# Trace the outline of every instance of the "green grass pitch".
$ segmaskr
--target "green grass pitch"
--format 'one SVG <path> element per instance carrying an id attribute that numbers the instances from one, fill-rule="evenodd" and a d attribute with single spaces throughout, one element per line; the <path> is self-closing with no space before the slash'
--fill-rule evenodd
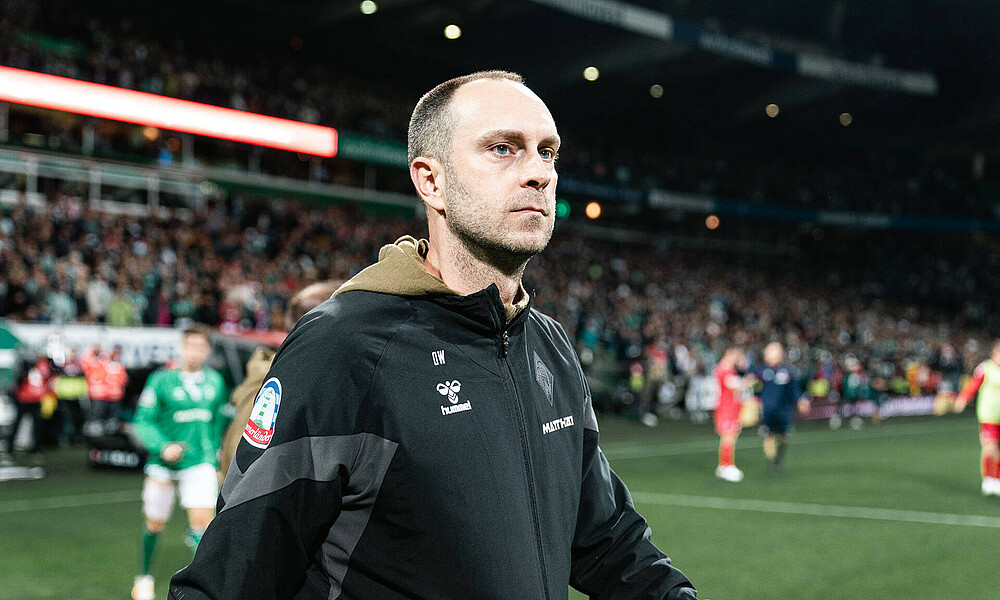
<path id="1" fill-rule="evenodd" d="M 804 424 L 791 438 L 784 474 L 768 475 L 756 432 L 743 433 L 735 456 L 747 479 L 736 485 L 714 479 L 717 441 L 710 426 L 667 422 L 652 430 L 626 421 L 602 419 L 602 447 L 612 465 L 634 493 L 637 508 L 652 525 L 653 539 L 698 586 L 700 597 L 714 600 L 904 598 L 1000 598 L 996 551 L 1000 546 L 1000 497 L 983 498 L 979 492 L 977 425 L 971 416 L 936 418 L 890 419 L 879 428 L 829 430 L 821 423 Z M 50 451 L 45 458 L 49 474 L 43 481 L 0 482 L 0 600 L 126 600 L 137 565 L 141 475 L 87 469 L 83 450 Z M 182 543 L 185 520 L 177 509 L 159 544 L 154 570 L 159 598 L 165 598 L 169 575 L 190 560 L 190 552 Z M 585 597 L 570 590 L 571 600 Z"/>

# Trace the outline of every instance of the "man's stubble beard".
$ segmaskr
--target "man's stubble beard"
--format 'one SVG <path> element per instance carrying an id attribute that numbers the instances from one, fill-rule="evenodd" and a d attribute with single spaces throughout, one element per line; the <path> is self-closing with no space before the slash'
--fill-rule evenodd
<path id="1" fill-rule="evenodd" d="M 518 240 L 516 234 L 507 236 L 502 222 L 491 223 L 486 214 L 475 214 L 474 206 L 484 207 L 489 205 L 479 195 L 471 191 L 451 165 L 445 165 L 446 181 L 445 190 L 450 203 L 445 220 L 448 228 L 470 253 L 479 260 L 494 267 L 507 274 L 520 274 L 529 260 L 544 249 L 551 238 L 554 222 L 548 221 L 550 225 L 547 233 L 541 243 Z M 506 214 L 508 206 L 502 207 Z"/>

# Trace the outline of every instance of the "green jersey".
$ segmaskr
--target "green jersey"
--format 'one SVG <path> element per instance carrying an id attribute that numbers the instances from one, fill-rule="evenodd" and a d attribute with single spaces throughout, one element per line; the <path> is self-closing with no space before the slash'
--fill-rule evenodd
<path id="1" fill-rule="evenodd" d="M 845 377 L 843 385 L 842 397 L 845 402 L 853 402 L 861 400 L 866 400 L 871 397 L 870 390 L 870 386 L 867 375 L 862 371 L 851 372 Z"/>
<path id="2" fill-rule="evenodd" d="M 223 434 L 232 416 L 232 411 L 222 376 L 215 370 L 204 368 L 195 373 L 161 369 L 150 375 L 138 402 L 133 425 L 135 434 L 149 452 L 149 463 L 177 470 L 204 463 L 218 466 L 217 456 Z M 173 464 L 165 464 L 160 455 L 163 447 L 172 442 L 183 444 L 184 452 L 179 461 Z"/>

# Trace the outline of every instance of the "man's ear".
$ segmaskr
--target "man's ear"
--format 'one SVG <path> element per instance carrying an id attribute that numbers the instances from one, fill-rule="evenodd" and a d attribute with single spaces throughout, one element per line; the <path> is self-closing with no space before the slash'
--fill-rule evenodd
<path id="1" fill-rule="evenodd" d="M 410 176 L 418 195 L 423 202 L 435 211 L 443 213 L 445 209 L 444 196 L 444 167 L 437 159 L 421 156 L 414 159 L 410 166 Z"/>

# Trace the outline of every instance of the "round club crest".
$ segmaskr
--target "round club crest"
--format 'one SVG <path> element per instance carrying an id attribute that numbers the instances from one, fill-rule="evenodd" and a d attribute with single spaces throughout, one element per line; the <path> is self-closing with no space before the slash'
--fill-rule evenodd
<path id="1" fill-rule="evenodd" d="M 277 378 L 272 377 L 265 382 L 258 392 L 247 424 L 242 437 L 249 443 L 258 448 L 266 448 L 272 438 L 281 398 L 281 384 Z"/>

